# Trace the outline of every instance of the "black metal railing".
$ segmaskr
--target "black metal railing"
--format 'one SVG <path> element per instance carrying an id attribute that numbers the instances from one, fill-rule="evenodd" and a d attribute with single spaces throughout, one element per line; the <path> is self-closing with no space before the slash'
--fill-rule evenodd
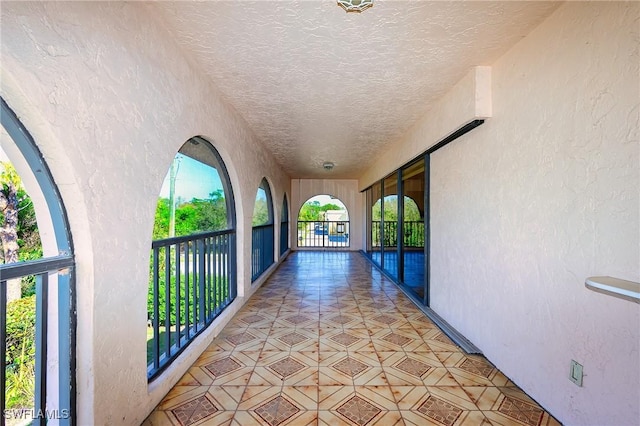
<path id="1" fill-rule="evenodd" d="M 268 267 L 274 263 L 274 228 L 273 224 L 266 224 L 268 225 L 254 226 L 252 230 L 252 282 L 256 280 Z"/>
<path id="2" fill-rule="evenodd" d="M 289 246 L 289 223 L 288 221 L 286 222 L 281 222 L 280 233 L 280 255 L 282 255 L 288 250 Z"/>
<path id="3" fill-rule="evenodd" d="M 298 247 L 349 247 L 350 221 L 298 221 L 297 229 Z"/>
<path id="4" fill-rule="evenodd" d="M 384 247 L 397 247 L 398 241 L 397 229 L 398 221 L 385 221 L 383 227 L 381 221 L 372 221 L 372 234 L 371 239 L 373 247 L 380 247 L 382 238 L 384 238 Z M 425 236 L 424 233 L 424 221 L 404 221 L 402 239 L 405 248 L 417 248 L 424 247 Z M 381 233 L 381 227 L 383 232 Z"/>
<path id="5" fill-rule="evenodd" d="M 153 242 L 152 246 L 148 303 L 147 373 L 149 379 L 154 378 L 203 330 L 234 300 L 237 294 L 236 282 L 235 239 L 235 230 L 227 230 L 158 240 Z"/>
<path id="6" fill-rule="evenodd" d="M 425 241 L 425 230 L 424 221 L 405 221 L 403 225 L 403 237 L 404 247 L 409 248 L 420 248 L 424 247 Z"/>
<path id="7" fill-rule="evenodd" d="M 47 363 L 48 355 L 56 358 L 60 369 L 56 381 L 60 383 L 62 389 L 71 385 L 71 371 L 65 371 L 64 366 L 68 366 L 71 354 L 70 329 L 71 325 L 67 315 L 63 314 L 60 309 L 71 309 L 71 300 L 58 299 L 59 324 L 52 324 L 54 328 L 60 327 L 58 331 L 59 350 L 57 355 L 49 354 L 47 346 L 49 295 L 50 290 L 61 296 L 69 293 L 71 272 L 74 266 L 74 259 L 70 254 L 31 261 L 0 265 L 0 338 L 0 359 L 4 364 L 0 371 L 0 424 L 4 425 L 7 418 L 21 419 L 32 418 L 32 424 L 44 425 L 53 412 L 52 408 L 48 406 L 47 389 Z M 24 327 L 24 324 L 8 324 L 7 284 L 10 280 L 35 277 L 35 330 L 33 342 L 27 342 L 25 336 L 18 336 L 18 344 L 23 346 L 30 345 L 35 348 L 34 372 L 27 372 L 31 377 L 27 378 L 27 383 L 33 383 L 33 407 L 19 407 L 7 406 L 7 374 L 24 374 L 18 370 L 25 368 L 25 359 L 17 361 L 8 359 L 8 344 L 7 326 Z M 61 392 L 56 395 L 58 402 L 55 413 L 61 424 L 68 424 L 71 420 L 71 409 L 69 396 Z M 14 341 L 13 336 L 9 340 Z"/>

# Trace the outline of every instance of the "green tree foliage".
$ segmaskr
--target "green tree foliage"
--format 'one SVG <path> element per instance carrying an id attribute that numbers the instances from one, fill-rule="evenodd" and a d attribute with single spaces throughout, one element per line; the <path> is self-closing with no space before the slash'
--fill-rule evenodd
<path id="1" fill-rule="evenodd" d="M 226 201 L 222 190 L 218 190 L 209 194 L 209 198 L 205 199 L 194 198 L 188 202 L 179 203 L 176 207 L 176 215 L 175 236 L 181 236 L 204 232 L 208 232 L 226 229 L 228 225 L 227 218 L 227 214 Z M 159 198 L 156 208 L 153 235 L 153 239 L 156 240 L 170 237 L 169 236 L 170 204 L 169 198 Z"/>
<path id="2" fill-rule="evenodd" d="M 157 240 L 169 237 L 169 210 L 170 202 L 168 198 L 159 198 L 156 207 L 153 234 L 153 240 Z"/>
<path id="3" fill-rule="evenodd" d="M 252 226 L 257 226 L 264 225 L 269 223 L 269 212 L 268 205 L 266 199 L 261 198 L 257 198 L 254 207 L 252 222 Z"/>
<path id="4" fill-rule="evenodd" d="M 384 221 L 398 221 L 398 199 L 396 195 L 384 197 Z M 422 220 L 422 217 L 415 201 L 408 197 L 404 197 L 404 222 L 413 221 L 418 221 Z M 374 221 L 381 221 L 381 202 L 379 199 L 374 205 L 372 209 L 372 217 Z"/>
<path id="5" fill-rule="evenodd" d="M 209 198 L 205 199 L 194 198 L 187 202 L 178 202 L 176 213 L 175 236 L 182 236 L 205 232 L 223 230 L 228 228 L 227 211 L 226 201 L 222 190 L 218 190 L 209 194 Z M 169 238 L 170 204 L 169 198 L 159 198 L 156 208 L 153 235 L 154 240 Z M 165 250 L 159 250 L 159 269 L 159 320 L 161 325 L 165 325 L 166 311 L 166 267 Z M 172 270 L 168 272 L 171 278 L 170 287 L 170 321 L 173 326 L 176 322 L 174 301 L 176 297 L 175 266 L 172 262 Z M 150 283 L 148 295 L 148 311 L 150 318 L 154 310 L 153 299 L 153 258 L 150 258 Z M 186 280 L 182 274 L 180 287 L 182 298 L 186 289 Z M 171 248 L 170 255 L 175 259 L 175 248 Z M 185 306 L 182 306 L 182 318 L 185 314 Z M 227 284 L 220 281 L 219 285 L 223 287 Z M 222 290 L 218 294 L 223 295 Z M 189 279 L 193 281 L 193 276 Z"/>
<path id="6" fill-rule="evenodd" d="M 424 246 L 424 225 L 422 224 L 423 218 L 415 201 L 409 197 L 404 196 L 404 229 L 402 237 L 405 247 L 420 247 Z M 398 208 L 398 198 L 395 194 L 384 198 L 384 247 L 396 247 L 398 238 L 397 234 Z M 381 200 L 378 200 L 372 208 L 372 220 L 374 223 L 372 227 L 372 244 L 376 247 L 380 245 L 380 222 L 382 217 L 381 204 Z"/>
<path id="7" fill-rule="evenodd" d="M 207 295 L 208 310 L 212 312 L 219 308 L 228 301 L 229 291 L 226 277 L 216 276 L 214 282 L 210 283 L 210 290 Z M 185 275 L 181 273 L 179 286 L 182 303 L 181 305 L 180 322 L 183 326 L 186 321 L 187 308 L 184 302 L 187 290 L 192 304 L 193 300 L 194 294 L 197 301 L 201 297 L 198 283 L 194 281 L 194 277 L 191 273 L 188 283 Z M 160 271 L 158 286 L 159 290 L 158 301 L 159 299 L 159 308 L 158 317 L 160 326 L 165 326 L 167 317 L 166 314 L 166 280 L 164 271 Z M 176 278 L 174 272 L 170 278 L 170 282 L 169 295 L 170 299 L 169 308 L 169 321 L 171 326 L 177 325 L 176 310 Z M 205 320 L 203 312 L 199 311 L 199 303 L 195 312 L 192 305 L 189 307 L 189 319 L 191 323 L 201 322 Z M 153 281 L 151 281 L 148 296 L 148 301 L 147 306 L 150 317 L 154 311 L 153 298 Z"/>
<path id="8" fill-rule="evenodd" d="M 32 406 L 35 376 L 35 325 L 36 319 L 35 310 L 36 306 L 35 295 L 11 301 L 7 306 L 6 362 L 7 380 L 7 408 L 26 408 Z"/>
<path id="9" fill-rule="evenodd" d="M 2 227 L 0 231 L 2 243 L 0 247 L 0 263 L 10 263 L 18 261 L 25 261 L 38 259 L 43 256 L 42 246 L 36 220 L 35 210 L 32 201 L 26 192 L 19 176 L 12 164 L 8 162 L 0 162 L 0 226 Z M 22 296 L 28 296 L 34 293 L 35 277 L 26 277 L 20 283 Z"/>
<path id="10" fill-rule="evenodd" d="M 6 351 L 7 362 L 11 364 L 18 364 L 24 362 L 29 358 L 35 356 L 35 346 L 34 342 L 35 336 L 35 296 L 29 296 L 9 302 L 7 306 L 7 324 Z M 26 344 L 25 357 L 21 356 L 23 349 L 23 344 Z"/>
<path id="11" fill-rule="evenodd" d="M 324 216 L 324 212 L 331 210 L 343 210 L 343 208 L 335 204 L 329 203 L 322 206 L 319 201 L 308 201 L 303 204 L 300 210 L 298 217 L 298 221 L 321 221 L 325 220 Z"/>
<path id="12" fill-rule="evenodd" d="M 6 408 L 27 408 L 33 405 L 35 373 L 35 294 L 35 277 L 26 277 L 19 281 L 22 298 L 10 301 L 6 307 L 6 339 L 4 343 L 6 350 L 5 368 L 6 374 Z M 10 263 L 37 259 L 42 257 L 42 247 L 33 204 L 25 189 L 17 172 L 10 162 L 0 162 L 0 238 L 2 242 L 0 249 L 0 263 Z"/>
<path id="13" fill-rule="evenodd" d="M 12 164 L 8 162 L 0 162 L 0 224 L 2 224 L 2 233 L 9 235 L 9 239 L 14 237 L 17 244 L 17 257 L 14 261 L 34 260 L 42 257 L 42 248 L 36 220 L 35 212 L 32 201 L 26 192 L 20 178 Z M 6 251 L 4 243 L 0 252 L 0 263 L 10 263 Z"/>
<path id="14" fill-rule="evenodd" d="M 222 230 L 228 228 L 226 201 L 222 190 L 218 190 L 209 194 L 209 199 L 205 200 L 196 200 L 194 204 L 197 212 L 197 217 L 196 224 L 199 229 L 204 230 Z"/>

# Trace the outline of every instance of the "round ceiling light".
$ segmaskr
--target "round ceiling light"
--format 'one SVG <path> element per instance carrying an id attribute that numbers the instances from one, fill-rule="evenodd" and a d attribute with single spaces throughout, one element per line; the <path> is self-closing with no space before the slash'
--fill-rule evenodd
<path id="1" fill-rule="evenodd" d="M 334 165 L 334 163 L 330 162 L 326 162 L 324 163 L 323 164 L 323 168 L 328 171 L 331 171 L 333 169 Z"/>
<path id="2" fill-rule="evenodd" d="M 338 5 L 342 7 L 346 12 L 355 12 L 359 13 L 373 6 L 373 0 L 337 0 Z"/>

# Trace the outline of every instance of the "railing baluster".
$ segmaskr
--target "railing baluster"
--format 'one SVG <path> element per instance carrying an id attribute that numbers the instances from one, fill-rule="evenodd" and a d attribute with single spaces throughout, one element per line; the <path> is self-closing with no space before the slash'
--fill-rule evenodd
<path id="1" fill-rule="evenodd" d="M 259 261 L 257 269 L 258 276 L 262 274 L 264 267 L 266 255 L 265 253 L 266 249 L 265 244 L 265 239 L 266 237 L 263 226 L 257 230 L 259 237 L 258 239 Z"/>
<path id="2" fill-rule="evenodd" d="M 160 351 L 159 330 L 160 318 L 159 295 L 160 291 L 159 282 L 159 262 L 160 248 L 153 248 L 153 263 L 154 267 L 153 272 L 153 318 L 152 322 L 153 328 L 153 352 L 154 368 L 157 369 L 160 367 Z"/>
<path id="3" fill-rule="evenodd" d="M 227 259 L 225 254 L 227 245 L 226 240 L 226 236 L 222 236 L 219 241 L 220 246 L 219 247 L 218 261 L 220 262 L 220 271 L 219 280 L 221 301 L 220 302 L 221 308 L 226 307 L 226 301 L 228 296 L 228 292 L 226 289 L 226 281 L 225 277 L 227 276 L 226 271 L 227 271 L 226 264 Z"/>
<path id="4" fill-rule="evenodd" d="M 221 276 L 220 280 L 221 292 L 223 302 L 222 305 L 226 307 L 229 293 L 227 290 L 226 280 L 225 278 L 227 275 L 227 257 L 225 254 L 227 251 L 227 240 L 226 236 L 223 236 L 220 241 L 221 247 L 220 251 L 221 261 L 221 273 L 220 271 Z"/>
<path id="5" fill-rule="evenodd" d="M 175 311 L 176 343 L 177 348 L 181 347 L 180 337 L 181 331 L 181 310 L 182 306 L 181 287 L 182 284 L 181 279 L 181 262 L 180 260 L 182 243 L 178 243 L 175 247 L 175 282 L 176 280 L 175 289 L 176 296 Z"/>
<path id="6" fill-rule="evenodd" d="M 190 242 L 193 244 L 192 253 L 193 274 L 192 281 L 192 304 L 193 326 L 195 331 L 197 332 L 198 328 L 199 315 L 198 304 L 199 297 L 198 296 L 199 270 L 198 255 L 197 242 Z"/>
<path id="7" fill-rule="evenodd" d="M 189 253 L 190 243 L 186 242 L 184 248 L 185 246 L 184 260 L 185 258 L 185 304 L 184 302 L 185 310 L 185 327 L 186 341 L 190 340 L 191 334 L 190 309 L 190 280 L 191 276 L 190 272 L 191 266 L 189 260 Z"/>
<path id="8" fill-rule="evenodd" d="M 220 266 L 220 237 L 214 237 L 215 239 L 215 256 L 214 256 L 216 264 L 215 284 L 216 302 L 216 313 L 220 311 L 220 307 L 222 302 L 222 296 L 220 279 L 221 275 Z"/>
<path id="9" fill-rule="evenodd" d="M 7 281 L 0 281 L 0 308 L 2 308 L 0 315 L 0 359 L 1 363 L 0 368 L 0 414 L 5 412 L 6 404 L 6 331 L 7 319 L 6 315 L 7 309 Z M 0 415 L 0 426 L 5 426 L 5 415 Z"/>
<path id="10" fill-rule="evenodd" d="M 171 245 L 167 245 L 165 248 L 165 314 L 165 322 L 164 345 L 165 356 L 169 357 L 171 353 L 170 351 L 171 347 L 170 342 L 170 332 L 171 296 L 170 292 L 171 288 Z"/>
<path id="11" fill-rule="evenodd" d="M 212 277 L 211 256 L 211 248 L 209 239 L 205 239 L 206 267 L 206 279 L 205 284 L 207 293 L 206 318 L 207 322 L 211 316 L 212 308 L 212 288 L 211 281 Z"/>
<path id="12" fill-rule="evenodd" d="M 205 260 L 206 262 L 205 253 L 205 245 L 203 239 L 197 240 L 199 255 L 199 275 L 198 279 L 199 289 L 200 314 L 199 323 L 199 328 L 203 328 L 206 321 L 205 305 L 206 305 L 205 278 Z"/>
<path id="13" fill-rule="evenodd" d="M 229 235 L 229 246 L 227 252 L 230 267 L 229 269 L 228 284 L 230 291 L 230 295 L 233 300 L 237 295 L 237 286 L 233 285 L 236 281 L 236 256 L 237 254 L 235 250 L 236 244 L 236 237 L 235 233 Z"/>
<path id="14" fill-rule="evenodd" d="M 48 323 L 47 319 L 48 311 L 48 273 L 45 273 L 36 275 L 36 316 L 35 339 L 36 352 L 35 355 L 35 383 L 34 404 L 35 414 L 44 413 L 46 408 L 47 361 L 47 329 Z M 37 423 L 41 425 L 46 425 L 46 416 L 37 416 Z"/>
<path id="15" fill-rule="evenodd" d="M 210 279 L 210 256 L 208 243 L 207 239 L 203 239 L 204 254 L 205 260 L 205 267 L 204 288 L 206 295 L 205 300 L 206 300 L 205 304 L 204 319 L 205 323 L 210 317 L 211 294 Z"/>
<path id="16" fill-rule="evenodd" d="M 214 256 L 212 244 L 212 238 L 206 238 L 207 262 L 207 287 L 209 296 L 208 305 L 207 317 L 207 321 L 214 316 L 215 303 L 214 286 L 214 266 L 213 264 L 214 260 Z"/>
<path id="17" fill-rule="evenodd" d="M 224 242 L 225 246 L 224 247 L 224 272 L 223 277 L 225 277 L 225 286 L 227 297 L 225 301 L 225 305 L 233 297 L 229 283 L 231 274 L 231 256 L 229 248 L 231 247 L 231 235 L 225 235 Z"/>
<path id="18" fill-rule="evenodd" d="M 262 234 L 261 229 L 258 229 L 256 235 L 256 270 L 255 276 L 256 278 L 261 274 L 262 254 Z"/>

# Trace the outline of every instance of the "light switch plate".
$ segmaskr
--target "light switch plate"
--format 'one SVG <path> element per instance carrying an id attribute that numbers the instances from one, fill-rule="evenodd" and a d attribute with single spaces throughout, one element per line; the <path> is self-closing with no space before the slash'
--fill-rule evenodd
<path id="1" fill-rule="evenodd" d="M 583 379 L 583 366 L 576 361 L 575 360 L 571 360 L 570 373 L 570 380 L 576 384 L 578 386 L 582 387 Z"/>

